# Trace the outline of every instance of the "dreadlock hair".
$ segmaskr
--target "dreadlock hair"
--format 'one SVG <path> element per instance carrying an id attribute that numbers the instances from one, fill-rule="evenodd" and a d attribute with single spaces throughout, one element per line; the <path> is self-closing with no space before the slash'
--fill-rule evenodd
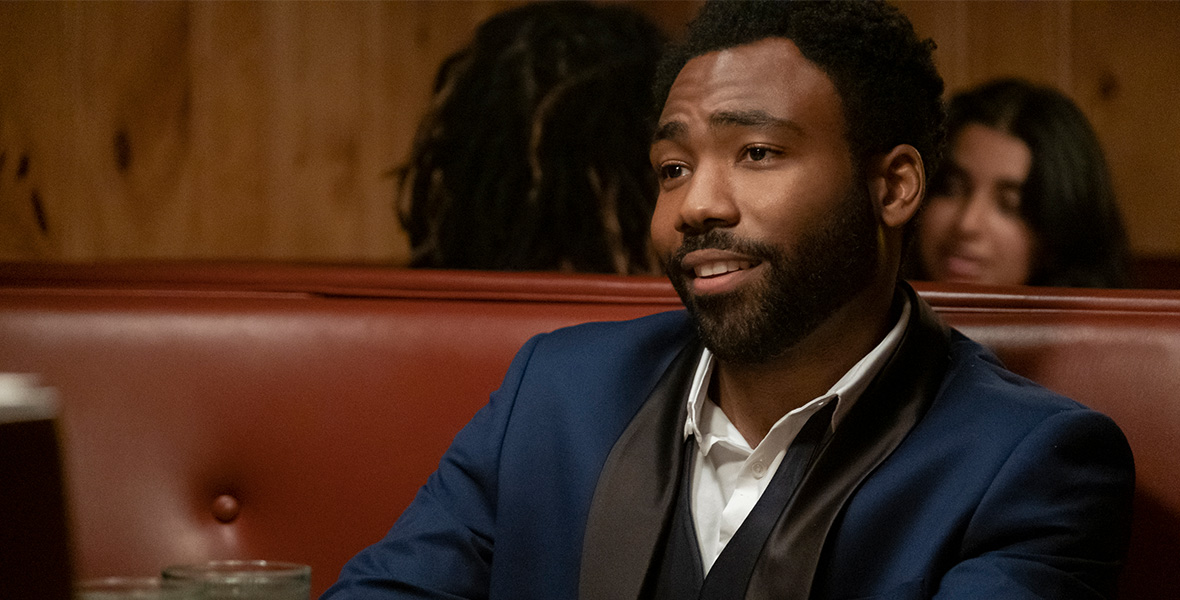
<path id="1" fill-rule="evenodd" d="M 657 186 L 649 163 L 651 80 L 665 39 L 660 30 L 636 12 L 619 7 L 602 7 L 580 2 L 554 2 L 528 5 L 496 15 L 480 25 L 471 44 L 446 59 L 437 74 L 431 106 L 419 126 L 409 161 L 398 170 L 398 211 L 412 245 L 412 267 L 638 273 L 654 270 L 648 239 Z"/>
<path id="2" fill-rule="evenodd" d="M 1030 149 L 1031 161 L 1028 175 L 1021 187 L 1020 215 L 1032 231 L 1036 244 L 1027 284 L 1037 286 L 1118 288 L 1128 285 L 1130 278 L 1130 251 L 1107 163 L 1099 140 L 1082 111 L 1066 95 L 1055 89 L 1017 78 L 1000 78 L 956 94 L 948 105 L 948 139 L 954 141 L 966 125 L 977 124 L 1001 131 L 1019 139 Z M 940 171 L 931 179 L 931 195 L 947 188 L 946 171 Z"/>
<path id="3" fill-rule="evenodd" d="M 658 67 L 654 93 L 660 110 L 679 71 L 693 57 L 774 37 L 790 39 L 805 57 L 831 78 L 841 99 L 847 138 L 855 166 L 862 171 L 868 158 L 888 151 L 900 144 L 910 144 L 921 154 L 927 171 L 933 171 L 942 153 L 945 114 L 941 100 L 944 84 L 933 63 L 934 41 L 918 39 L 909 20 L 895 8 L 879 1 L 724 1 L 710 0 L 690 25 L 686 40 L 666 54 Z"/>

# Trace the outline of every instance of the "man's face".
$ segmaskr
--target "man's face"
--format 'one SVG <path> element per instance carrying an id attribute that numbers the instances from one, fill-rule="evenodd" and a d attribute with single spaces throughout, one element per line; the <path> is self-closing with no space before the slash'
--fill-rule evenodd
<path id="1" fill-rule="evenodd" d="M 773 38 L 697 57 L 686 63 L 672 86 L 659 121 L 650 156 L 660 180 L 660 190 L 651 233 L 672 282 L 697 323 L 706 345 L 722 360 L 744 363 L 761 363 L 791 349 L 870 283 L 877 269 L 878 222 L 862 178 L 854 174 L 839 96 L 831 80 L 787 39 Z"/>

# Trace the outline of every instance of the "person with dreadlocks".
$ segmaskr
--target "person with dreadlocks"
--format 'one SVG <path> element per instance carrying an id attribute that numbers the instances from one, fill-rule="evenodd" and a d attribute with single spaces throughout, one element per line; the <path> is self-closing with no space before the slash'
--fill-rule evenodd
<path id="1" fill-rule="evenodd" d="M 351 559 L 323 600 L 434 598 L 512 600 L 733 600 L 1105 598 L 1113 595 L 1129 537 L 1135 466 L 1126 440 L 1112 419 L 1013 374 L 984 347 L 952 329 L 898 276 L 906 231 L 924 195 L 926 164 L 935 167 L 943 140 L 942 80 L 932 63 L 933 42 L 919 38 L 900 11 L 882 2 L 720 1 L 705 3 L 684 44 L 666 55 L 657 74 L 657 100 L 663 105 L 649 152 L 660 186 L 650 232 L 686 309 L 623 322 L 590 323 L 536 336 L 521 349 L 499 389 L 461 432 L 387 536 Z"/>
<path id="2" fill-rule="evenodd" d="M 648 224 L 655 200 L 655 179 L 647 160 L 652 105 L 651 79 L 665 36 L 640 14 L 629 9 L 576 2 L 531 4 L 498 14 L 479 26 L 471 43 L 445 60 L 438 73 L 430 109 L 420 124 L 409 161 L 398 172 L 398 210 L 410 241 L 412 267 L 506 270 L 552 270 L 629 274 L 654 273 L 657 265 L 649 245 Z"/>

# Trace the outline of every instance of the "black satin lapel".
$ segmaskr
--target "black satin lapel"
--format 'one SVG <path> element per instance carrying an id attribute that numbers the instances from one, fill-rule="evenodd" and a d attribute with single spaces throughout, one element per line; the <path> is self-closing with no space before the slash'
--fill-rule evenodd
<path id="1" fill-rule="evenodd" d="M 579 597 L 586 600 L 632 599 L 639 597 L 656 548 L 666 533 L 670 523 L 682 469 L 683 439 L 687 396 L 701 353 L 700 344 L 690 343 L 677 355 L 641 408 L 612 448 L 600 475 L 591 504 L 585 535 L 579 585 Z"/>
<path id="2" fill-rule="evenodd" d="M 909 326 L 896 352 L 846 416 L 801 483 L 798 492 L 779 519 L 760 557 L 747 589 L 746 600 L 808 600 L 823 547 L 833 522 L 854 490 L 901 442 L 926 411 L 936 394 L 949 366 L 949 333 L 930 307 L 906 284 L 901 284 L 902 291 L 909 296 L 912 307 Z"/>

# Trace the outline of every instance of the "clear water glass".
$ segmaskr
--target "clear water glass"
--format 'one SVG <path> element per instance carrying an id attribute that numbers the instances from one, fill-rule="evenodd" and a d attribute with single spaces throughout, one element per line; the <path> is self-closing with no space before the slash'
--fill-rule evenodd
<path id="1" fill-rule="evenodd" d="M 189 583 L 179 581 L 165 582 L 159 577 L 106 577 L 102 578 L 84 580 L 75 584 L 73 598 L 77 600 L 199 600 L 195 586 Z"/>
<path id="2" fill-rule="evenodd" d="M 200 564 L 176 565 L 165 568 L 161 575 L 165 582 L 192 582 L 198 589 L 198 598 L 205 600 L 310 600 L 311 567 L 300 564 L 259 560 L 220 560 Z"/>

